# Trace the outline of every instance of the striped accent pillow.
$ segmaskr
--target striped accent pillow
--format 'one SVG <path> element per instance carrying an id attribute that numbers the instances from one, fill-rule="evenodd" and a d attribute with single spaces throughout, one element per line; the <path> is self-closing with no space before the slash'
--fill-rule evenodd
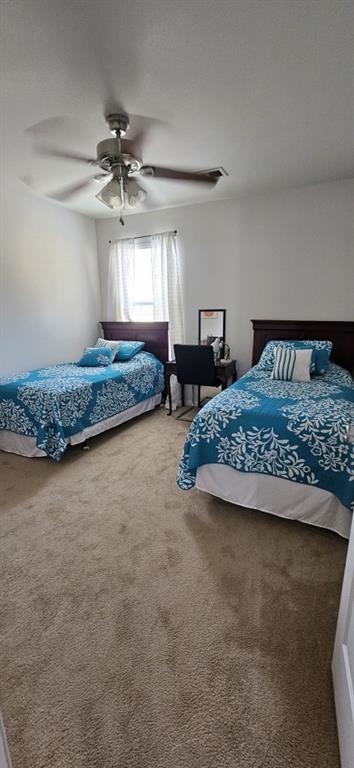
<path id="1" fill-rule="evenodd" d="M 274 366 L 272 371 L 271 378 L 276 380 L 285 381 L 310 382 L 310 374 L 310 370 L 312 354 L 312 349 L 296 349 L 282 346 L 278 346 L 275 351 L 275 359 Z"/>
<path id="2" fill-rule="evenodd" d="M 118 350 L 120 343 L 119 341 L 111 340 L 107 340 L 100 337 L 100 339 L 99 337 L 95 346 L 97 347 L 108 348 L 115 351 L 115 356 L 116 356 L 118 352 Z"/>
<path id="3" fill-rule="evenodd" d="M 275 360 L 272 372 L 272 379 L 287 381 L 291 381 L 292 379 L 294 369 L 296 360 L 296 353 L 295 349 L 283 347 L 277 347 L 275 351 Z"/>

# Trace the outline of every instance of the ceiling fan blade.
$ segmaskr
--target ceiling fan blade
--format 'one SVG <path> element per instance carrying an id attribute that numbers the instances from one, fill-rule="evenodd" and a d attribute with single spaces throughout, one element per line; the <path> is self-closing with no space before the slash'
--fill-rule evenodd
<path id="1" fill-rule="evenodd" d="M 74 160 L 72 161 L 81 162 L 90 165 L 97 165 L 97 160 L 86 156 L 77 152 L 76 154 L 50 146 L 44 146 L 42 145 L 35 148 L 37 153 L 43 156 L 51 157 L 55 157 L 61 159 Z"/>
<path id="2" fill-rule="evenodd" d="M 214 186 L 217 182 L 219 177 L 213 172 L 193 172 L 154 166 L 142 166 L 140 173 L 149 177 L 171 180 L 188 181 L 209 184 L 207 185 Z"/>
<path id="3" fill-rule="evenodd" d="M 47 193 L 48 197 L 55 199 L 59 201 L 64 201 L 73 195 L 77 193 L 89 185 L 93 178 L 86 179 L 56 191 L 52 193 Z"/>
<path id="4" fill-rule="evenodd" d="M 128 154 L 141 158 L 143 154 L 143 149 L 150 132 L 156 127 L 164 125 L 163 121 L 155 118 L 129 113 L 129 127 L 125 136 L 121 138 L 122 152 Z M 125 110 L 116 108 L 113 112 L 125 112 Z"/>
<path id="5" fill-rule="evenodd" d="M 129 154 L 135 157 L 142 158 L 143 146 L 143 142 L 146 136 L 147 132 L 141 131 L 132 139 L 121 138 L 121 149 L 123 154 Z"/>
<path id="6" fill-rule="evenodd" d="M 34 140 L 55 141 L 57 136 L 67 135 L 68 128 L 70 130 L 78 131 L 79 123 L 73 124 L 73 121 L 71 117 L 58 115 L 39 121 L 39 122 L 25 128 L 24 133 Z"/>
<path id="7" fill-rule="evenodd" d="M 105 180 L 109 181 L 113 178 L 113 174 L 111 173 L 97 173 L 93 178 L 94 181 L 98 183 L 103 183 Z"/>
<path id="8" fill-rule="evenodd" d="M 162 121 L 150 117 L 132 114 L 129 115 L 130 125 L 128 135 L 126 140 L 130 141 L 132 149 L 131 153 L 139 157 L 142 157 L 144 145 L 149 135 L 155 126 L 163 125 Z"/>

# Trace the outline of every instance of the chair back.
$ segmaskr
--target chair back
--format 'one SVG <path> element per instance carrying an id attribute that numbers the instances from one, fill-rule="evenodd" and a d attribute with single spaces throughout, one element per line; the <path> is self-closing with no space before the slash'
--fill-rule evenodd
<path id="1" fill-rule="evenodd" d="M 176 344 L 174 346 L 177 374 L 177 378 L 180 384 L 184 384 L 208 386 L 218 386 L 219 384 L 216 375 L 213 348 L 209 345 L 198 345 Z"/>

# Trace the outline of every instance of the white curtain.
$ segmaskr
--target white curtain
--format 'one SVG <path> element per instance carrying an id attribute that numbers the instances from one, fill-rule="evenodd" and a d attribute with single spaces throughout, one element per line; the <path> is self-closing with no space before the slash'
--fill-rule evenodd
<path id="1" fill-rule="evenodd" d="M 183 342 L 183 325 L 181 287 L 179 262 L 176 244 L 176 235 L 172 232 L 161 233 L 148 238 L 151 250 L 151 263 L 153 298 L 153 321 L 169 321 L 169 329 L 170 357 L 173 356 L 173 344 Z M 106 297 L 106 313 L 107 319 L 126 321 L 135 321 L 133 300 L 134 294 L 135 260 L 136 244 L 134 238 L 113 241 L 110 246 L 107 292 Z"/>
<path id="2" fill-rule="evenodd" d="M 106 302 L 106 316 L 107 320 L 125 321 L 126 322 L 133 320 L 133 290 L 134 268 L 134 254 L 135 246 L 133 238 L 114 241 L 110 245 Z"/>
<path id="3" fill-rule="evenodd" d="M 157 321 L 169 321 L 169 328 L 170 360 L 174 357 L 173 344 L 183 342 L 183 324 L 181 290 L 179 263 L 176 244 L 176 237 L 173 231 L 151 236 L 152 281 L 153 289 L 153 318 Z"/>

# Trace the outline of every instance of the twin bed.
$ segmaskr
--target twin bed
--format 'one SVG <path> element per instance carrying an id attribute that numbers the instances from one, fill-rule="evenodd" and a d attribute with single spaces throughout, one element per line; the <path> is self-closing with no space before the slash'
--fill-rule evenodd
<path id="1" fill-rule="evenodd" d="M 113 363 L 104 367 L 83 367 L 74 363 L 60 364 L 0 379 L 0 449 L 29 457 L 47 456 L 57 461 L 62 457 L 68 445 L 81 443 L 93 436 L 118 425 L 160 404 L 164 387 L 164 363 L 168 356 L 168 322 L 140 323 L 102 322 L 105 339 L 144 342 L 144 349 L 128 361 Z"/>
<path id="2" fill-rule="evenodd" d="M 333 530 L 344 537 L 349 538 L 354 501 L 354 381 L 351 375 L 354 365 L 354 323 L 335 322 L 281 321 L 254 321 L 253 368 L 234 385 L 211 400 L 194 419 L 186 441 L 178 472 L 177 482 L 182 489 L 189 490 L 194 487 L 240 506 L 261 510 Z M 269 370 L 263 370 L 259 363 L 260 355 L 269 340 L 330 340 L 333 345 L 330 364 L 325 374 L 313 376 L 309 382 L 274 381 Z"/>

